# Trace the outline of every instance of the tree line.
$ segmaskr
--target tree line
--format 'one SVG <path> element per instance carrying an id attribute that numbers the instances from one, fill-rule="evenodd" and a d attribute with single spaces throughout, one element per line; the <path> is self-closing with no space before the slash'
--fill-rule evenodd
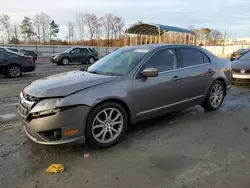
<path id="1" fill-rule="evenodd" d="M 21 23 L 12 22 L 11 18 L 6 14 L 0 15 L 0 25 L 3 29 L 4 36 L 0 39 L 0 43 L 6 42 L 12 44 L 19 44 L 23 43 L 32 44 L 48 44 L 71 45 L 116 46 L 122 46 L 124 43 L 124 33 L 125 21 L 121 17 L 109 14 L 99 17 L 95 14 L 80 12 L 76 14 L 75 21 L 67 23 L 67 36 L 63 39 L 59 39 L 60 26 L 56 22 L 56 21 L 47 14 L 42 12 L 36 14 L 32 17 L 24 17 Z M 196 44 L 203 45 L 219 45 L 223 40 L 223 34 L 219 31 L 215 29 L 205 28 L 198 29 L 191 25 L 190 24 L 189 29 L 194 31 Z M 183 36 L 177 37 L 176 40 L 169 40 L 168 36 L 162 36 L 166 38 L 160 40 L 169 43 L 169 42 L 176 43 L 180 43 L 188 40 Z M 137 37 L 134 36 L 128 40 L 137 40 Z M 145 43 L 148 43 L 148 40 L 141 40 Z"/>
<path id="2" fill-rule="evenodd" d="M 98 15 L 87 13 L 81 12 L 76 15 L 76 22 L 68 22 L 68 27 L 67 36 L 63 40 L 58 37 L 60 31 L 60 27 L 48 14 L 42 13 L 37 14 L 32 17 L 24 17 L 21 23 L 12 22 L 10 17 L 6 14 L 0 15 L 0 25 L 3 29 L 4 35 L 1 42 L 7 42 L 11 44 L 29 43 L 30 44 L 72 44 L 95 45 L 100 45 L 113 46 L 120 42 L 120 39 L 123 33 L 125 23 L 122 18 L 111 14 L 107 14 L 101 17 L 96 16 Z"/>

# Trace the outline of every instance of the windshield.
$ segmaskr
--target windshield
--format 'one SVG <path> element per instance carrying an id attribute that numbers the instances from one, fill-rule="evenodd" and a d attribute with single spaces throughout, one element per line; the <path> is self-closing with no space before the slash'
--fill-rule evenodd
<path id="1" fill-rule="evenodd" d="M 141 49 L 127 48 L 123 48 L 119 50 L 110 54 L 101 59 L 87 69 L 88 72 L 99 74 L 116 75 L 123 75 L 129 73 L 137 64 L 149 50 L 147 49 Z"/>
<path id="2" fill-rule="evenodd" d="M 67 53 L 73 50 L 73 48 L 70 48 L 65 51 L 63 52 L 66 53 Z"/>
<path id="3" fill-rule="evenodd" d="M 18 49 L 13 48 L 9 48 L 7 49 L 14 52 L 18 52 Z"/>
<path id="4" fill-rule="evenodd" d="M 249 51 L 243 55 L 238 59 L 242 60 L 250 60 L 250 51 Z"/>

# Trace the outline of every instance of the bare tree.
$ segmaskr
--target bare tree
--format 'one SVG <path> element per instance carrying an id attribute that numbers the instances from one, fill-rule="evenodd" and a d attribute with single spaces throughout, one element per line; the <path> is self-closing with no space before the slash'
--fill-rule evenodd
<path id="1" fill-rule="evenodd" d="M 113 18 L 113 22 L 114 28 L 113 26 L 114 30 L 113 28 L 114 35 L 114 39 L 117 40 L 120 36 L 122 32 L 124 25 L 124 20 L 123 22 L 122 18 L 114 16 L 116 17 Z"/>
<path id="2" fill-rule="evenodd" d="M 11 26 L 10 21 L 10 17 L 6 14 L 2 14 L 4 15 L 0 15 L 0 23 L 4 28 L 6 32 L 8 38 L 8 42 L 10 42 L 10 34 L 11 36 L 10 31 Z"/>
<path id="3" fill-rule="evenodd" d="M 85 32 L 84 28 L 85 22 L 85 17 L 84 13 L 78 13 L 76 16 L 76 23 L 78 31 L 79 37 L 80 40 L 84 40 L 84 30 Z"/>
<path id="4" fill-rule="evenodd" d="M 69 44 L 73 44 L 72 43 L 74 39 L 74 35 L 75 27 L 73 22 L 69 22 L 68 25 L 68 40 Z"/>
<path id="5" fill-rule="evenodd" d="M 90 34 L 90 39 L 93 46 L 93 38 L 96 32 L 96 30 L 98 27 L 98 25 L 100 25 L 98 17 L 94 14 L 89 14 L 87 12 L 84 16 L 84 23 L 85 23 L 88 30 L 89 36 Z"/>
<path id="6" fill-rule="evenodd" d="M 33 18 L 33 23 L 36 34 L 36 35 L 38 39 L 39 45 L 41 41 L 41 15 L 40 14 L 36 14 Z"/>
<path id="7" fill-rule="evenodd" d="M 106 38 L 108 43 L 107 46 L 111 45 L 110 44 L 110 41 L 112 33 L 112 26 L 113 18 L 112 14 L 107 14 L 103 17 L 102 22 L 102 24 L 104 28 L 104 32 L 105 38 Z"/>
<path id="8" fill-rule="evenodd" d="M 218 41 L 222 39 L 223 35 L 220 31 L 213 29 L 212 29 L 210 33 L 211 40 L 212 40 L 214 45 L 215 45 L 219 42 Z"/>
<path id="9" fill-rule="evenodd" d="M 41 20 L 41 27 L 42 39 L 44 43 L 44 45 L 46 41 L 49 40 L 50 30 L 50 24 L 52 20 L 47 14 L 43 13 L 40 14 Z"/>
<path id="10" fill-rule="evenodd" d="M 13 25 L 13 35 L 10 41 L 10 43 L 15 44 L 19 44 L 21 35 L 20 26 L 21 25 L 19 25 L 14 22 Z"/>

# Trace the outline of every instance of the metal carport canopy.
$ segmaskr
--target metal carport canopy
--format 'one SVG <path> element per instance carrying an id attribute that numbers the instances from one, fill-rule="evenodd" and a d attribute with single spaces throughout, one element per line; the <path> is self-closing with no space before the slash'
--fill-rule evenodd
<path id="1" fill-rule="evenodd" d="M 192 34 L 195 34 L 194 31 L 189 30 L 181 28 L 171 26 L 161 25 L 162 24 L 146 23 L 140 22 L 133 25 L 129 28 L 125 30 L 125 33 L 132 34 L 149 35 L 154 35 L 156 36 L 163 35 L 165 31 L 166 32 L 170 31 L 177 32 Z"/>

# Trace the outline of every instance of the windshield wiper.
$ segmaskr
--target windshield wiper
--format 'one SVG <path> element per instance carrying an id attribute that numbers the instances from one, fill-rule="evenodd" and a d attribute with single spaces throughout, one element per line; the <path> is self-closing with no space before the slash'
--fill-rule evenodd
<path id="1" fill-rule="evenodd" d="M 100 72 L 92 71 L 86 71 L 93 74 L 102 74 Z"/>

